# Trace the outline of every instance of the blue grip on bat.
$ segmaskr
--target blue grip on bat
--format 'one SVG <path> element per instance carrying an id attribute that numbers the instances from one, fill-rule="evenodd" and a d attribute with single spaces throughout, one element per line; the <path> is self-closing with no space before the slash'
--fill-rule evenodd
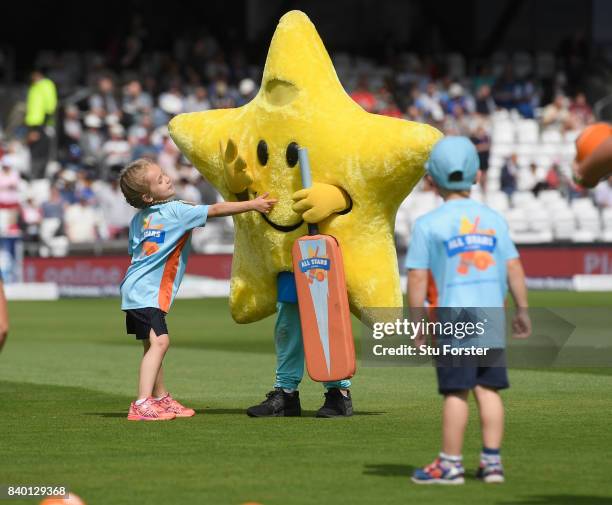
<path id="1" fill-rule="evenodd" d="M 312 186 L 312 179 L 307 148 L 301 146 L 298 150 L 298 156 L 301 176 L 303 188 L 307 189 Z"/>
<path id="2" fill-rule="evenodd" d="M 303 188 L 307 189 L 312 186 L 312 180 L 310 167 L 308 153 L 307 149 L 304 147 L 300 147 L 298 150 L 298 157 Z M 309 235 L 313 236 L 318 234 L 318 227 L 316 224 L 308 223 L 308 229 Z"/>

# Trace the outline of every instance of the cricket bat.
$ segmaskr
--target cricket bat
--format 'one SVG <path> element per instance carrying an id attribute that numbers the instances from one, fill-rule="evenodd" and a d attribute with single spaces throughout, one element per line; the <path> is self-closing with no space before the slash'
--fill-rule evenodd
<path id="1" fill-rule="evenodd" d="M 356 368 L 354 343 L 342 256 L 338 241 L 332 236 L 319 234 L 317 224 L 308 224 L 308 236 L 300 237 L 293 245 L 292 253 L 306 365 L 309 376 L 315 381 L 324 382 L 347 379 L 353 376 Z M 312 184 L 307 148 L 299 148 L 298 156 L 303 187 L 308 189 Z"/>

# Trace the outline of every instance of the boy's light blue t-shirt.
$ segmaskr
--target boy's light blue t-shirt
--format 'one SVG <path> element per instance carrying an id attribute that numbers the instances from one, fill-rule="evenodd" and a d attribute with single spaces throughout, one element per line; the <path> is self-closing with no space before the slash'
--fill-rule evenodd
<path id="1" fill-rule="evenodd" d="M 150 307 L 158 308 L 165 312 L 169 310 L 184 275 L 190 248 L 191 229 L 205 225 L 207 219 L 208 205 L 193 205 L 179 200 L 153 205 L 140 211 L 132 219 L 129 231 L 128 253 L 133 257 L 121 286 L 122 310 Z"/>
<path id="2" fill-rule="evenodd" d="M 508 288 L 506 261 L 518 257 L 518 252 L 510 237 L 507 223 L 501 215 L 488 207 L 473 200 L 465 198 L 447 201 L 440 207 L 416 220 L 405 265 L 406 269 L 428 269 L 432 274 L 438 307 L 503 307 Z"/>

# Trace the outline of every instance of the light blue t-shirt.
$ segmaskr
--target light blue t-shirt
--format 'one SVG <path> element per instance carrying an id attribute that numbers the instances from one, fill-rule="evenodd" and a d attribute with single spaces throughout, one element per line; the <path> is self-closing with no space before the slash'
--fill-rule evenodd
<path id="1" fill-rule="evenodd" d="M 193 228 L 204 226 L 207 219 L 208 205 L 195 205 L 180 201 L 172 201 L 151 206 L 138 212 L 130 222 L 128 252 L 133 257 L 121 286 L 122 310 L 150 307 L 158 308 L 165 312 L 169 310 L 184 275 L 190 248 L 191 232 Z"/>
<path id="2" fill-rule="evenodd" d="M 488 207 L 473 200 L 465 198 L 449 200 L 440 207 L 416 220 L 405 265 L 406 269 L 426 269 L 431 272 L 434 285 L 430 287 L 437 293 L 437 307 L 503 307 L 508 288 L 506 261 L 518 257 L 518 253 L 509 235 L 507 223 L 501 215 Z"/>

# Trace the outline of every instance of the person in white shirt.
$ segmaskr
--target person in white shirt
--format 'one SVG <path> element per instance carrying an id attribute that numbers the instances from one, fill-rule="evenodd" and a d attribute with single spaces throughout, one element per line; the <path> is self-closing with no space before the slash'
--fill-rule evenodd
<path id="1" fill-rule="evenodd" d="M 0 208 L 9 209 L 15 209 L 19 208 L 19 189 L 20 175 L 13 167 L 12 159 L 10 155 L 5 155 L 0 161 Z"/>
<path id="2" fill-rule="evenodd" d="M 104 163 L 107 170 L 116 170 L 118 173 L 122 167 L 131 161 L 131 147 L 129 143 L 125 138 L 125 129 L 119 124 L 114 124 L 109 130 L 110 134 L 110 138 L 103 144 L 102 149 L 104 159 Z"/>
<path id="3" fill-rule="evenodd" d="M 135 212 L 133 208 L 127 203 L 119 187 L 118 180 L 114 178 L 107 183 L 101 181 L 95 182 L 94 191 L 101 211 L 108 230 L 109 238 L 127 237 L 131 220 Z"/>
<path id="4" fill-rule="evenodd" d="M 601 207 L 612 207 L 612 176 L 607 179 L 599 183 L 596 187 L 594 191 L 594 196 L 596 204 Z"/>
<path id="5" fill-rule="evenodd" d="M 80 243 L 95 242 L 98 238 L 105 239 L 107 234 L 103 218 L 99 210 L 92 206 L 87 199 L 81 199 L 76 203 L 69 206 L 66 210 L 64 215 L 66 235 L 71 243 Z"/>

